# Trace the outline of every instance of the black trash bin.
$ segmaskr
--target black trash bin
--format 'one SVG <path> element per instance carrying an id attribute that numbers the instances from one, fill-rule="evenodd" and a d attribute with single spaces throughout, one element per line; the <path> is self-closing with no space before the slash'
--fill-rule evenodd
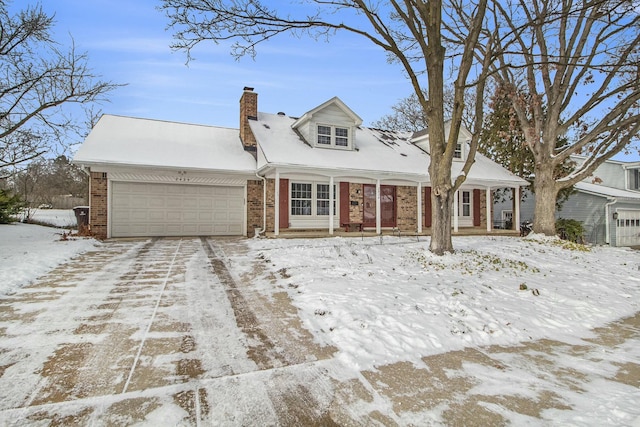
<path id="1" fill-rule="evenodd" d="M 82 235 L 88 233 L 89 223 L 89 206 L 79 206 L 73 208 L 74 213 L 77 221 L 78 233 Z"/>

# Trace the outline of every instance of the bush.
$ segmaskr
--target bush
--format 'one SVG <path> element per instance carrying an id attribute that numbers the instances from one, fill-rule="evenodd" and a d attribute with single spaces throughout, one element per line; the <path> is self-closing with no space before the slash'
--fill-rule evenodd
<path id="1" fill-rule="evenodd" d="M 556 221 L 556 230 L 558 235 L 561 239 L 570 241 L 576 243 L 584 243 L 584 228 L 582 222 L 572 219 L 565 219 L 561 218 Z"/>
<path id="2" fill-rule="evenodd" d="M 23 206 L 23 203 L 18 195 L 11 195 L 6 191 L 0 189 L 0 224 L 6 224 L 12 222 L 16 220 L 14 216 L 18 214 Z"/>

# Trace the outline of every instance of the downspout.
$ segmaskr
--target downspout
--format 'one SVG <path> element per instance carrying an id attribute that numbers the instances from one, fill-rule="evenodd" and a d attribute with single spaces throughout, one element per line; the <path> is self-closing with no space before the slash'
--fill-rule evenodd
<path id="1" fill-rule="evenodd" d="M 617 203 L 617 199 L 613 198 L 610 202 L 605 204 L 605 243 L 610 245 L 610 206 Z"/>
<path id="2" fill-rule="evenodd" d="M 263 225 L 261 230 L 257 231 L 254 237 L 258 237 L 261 235 L 259 234 L 264 234 L 266 230 L 266 208 L 267 182 L 266 178 L 259 175 L 257 171 L 256 170 L 255 176 L 261 180 L 262 180 L 263 184 Z"/>

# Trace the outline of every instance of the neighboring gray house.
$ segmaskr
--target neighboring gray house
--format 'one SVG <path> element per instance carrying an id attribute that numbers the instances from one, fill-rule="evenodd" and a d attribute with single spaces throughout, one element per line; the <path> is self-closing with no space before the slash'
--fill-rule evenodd
<path id="1" fill-rule="evenodd" d="M 582 222 L 585 229 L 585 240 L 590 243 L 597 244 L 609 244 L 613 246 L 635 246 L 640 245 L 640 162 L 627 162 L 608 160 L 598 167 L 590 177 L 575 185 L 575 191 L 563 205 L 561 210 L 556 212 L 556 218 L 574 219 Z M 493 218 L 496 225 L 510 218 L 512 201 L 494 204 Z M 520 208 L 520 215 L 523 220 L 533 219 L 535 195 L 528 193 Z M 578 165 L 587 158 L 574 155 L 573 159 Z"/>

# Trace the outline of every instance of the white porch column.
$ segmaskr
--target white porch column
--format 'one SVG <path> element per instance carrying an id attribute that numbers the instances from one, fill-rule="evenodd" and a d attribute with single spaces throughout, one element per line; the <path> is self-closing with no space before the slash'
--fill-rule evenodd
<path id="1" fill-rule="evenodd" d="M 376 184 L 376 234 L 381 234 L 381 194 L 380 181 L 381 180 L 377 179 Z"/>
<path id="2" fill-rule="evenodd" d="M 520 221 L 521 223 L 520 216 L 520 188 L 519 186 L 514 188 L 514 196 L 515 200 L 514 203 L 515 207 L 515 211 L 513 215 L 513 220 L 515 223 L 515 229 L 516 231 L 520 231 Z"/>
<path id="3" fill-rule="evenodd" d="M 422 208 L 423 203 L 422 200 L 422 187 L 421 182 L 418 182 L 417 187 L 417 231 L 418 233 L 422 233 L 422 224 L 423 226 L 422 215 L 423 217 Z"/>
<path id="4" fill-rule="evenodd" d="M 331 176 L 329 182 L 330 201 L 329 206 L 329 234 L 333 236 L 334 230 L 334 209 L 335 197 L 333 189 L 334 187 L 334 180 L 333 176 Z"/>
<path id="5" fill-rule="evenodd" d="M 274 208 L 274 235 L 277 236 L 279 235 L 279 219 L 280 211 L 279 213 L 280 187 L 280 177 L 279 172 L 276 168 L 275 177 Z"/>
<path id="6" fill-rule="evenodd" d="M 458 233 L 459 227 L 459 203 L 458 205 L 459 197 L 459 191 L 455 191 L 454 196 L 453 204 L 454 228 L 454 232 Z"/>
<path id="7" fill-rule="evenodd" d="M 492 224 L 493 220 L 491 206 L 492 208 L 491 197 L 491 188 L 487 186 L 486 193 L 486 222 L 487 222 L 486 226 L 487 232 L 491 232 L 492 228 Z"/>

